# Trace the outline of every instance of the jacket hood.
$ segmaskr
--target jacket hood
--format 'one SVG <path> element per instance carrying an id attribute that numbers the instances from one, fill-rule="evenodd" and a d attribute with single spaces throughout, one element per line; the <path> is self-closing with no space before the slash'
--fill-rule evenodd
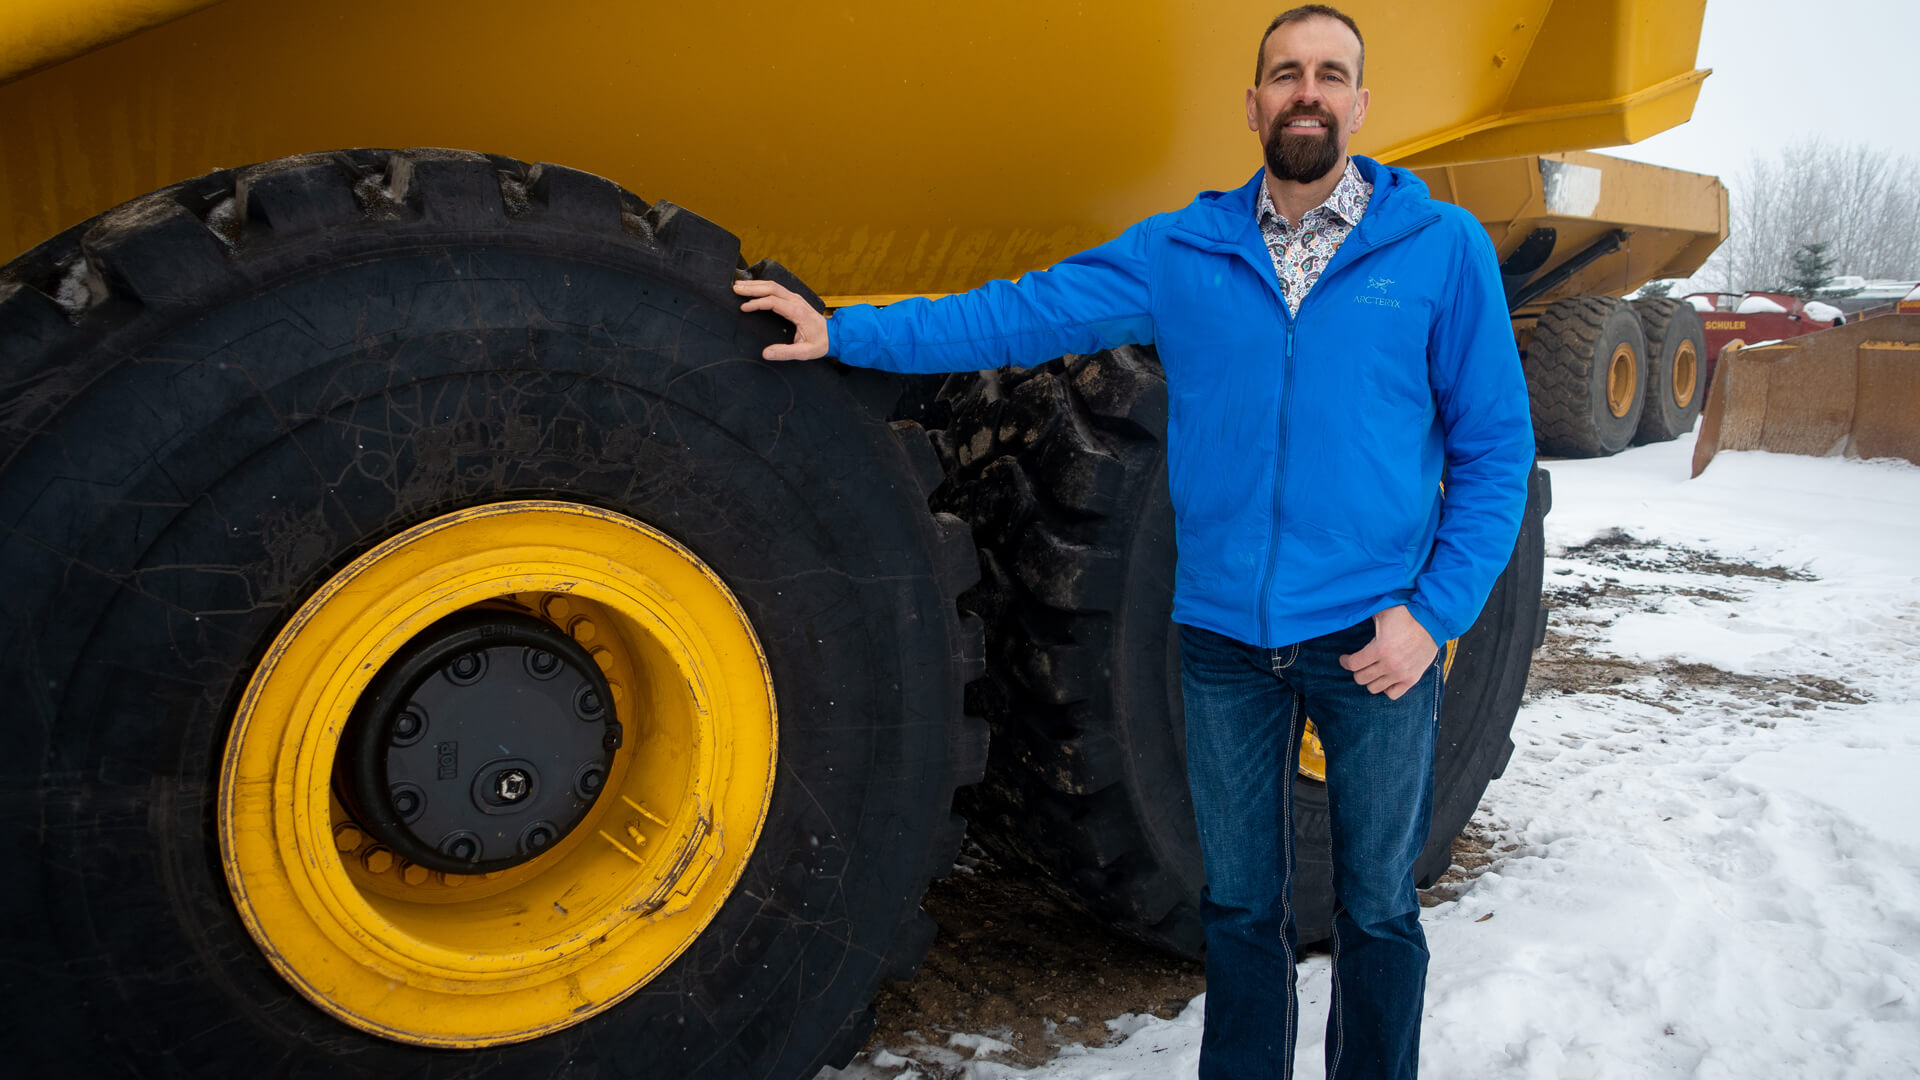
<path id="1" fill-rule="evenodd" d="M 1438 215 L 1425 184 L 1408 170 L 1387 166 L 1357 153 L 1351 158 L 1363 176 L 1374 188 L 1358 230 L 1361 235 L 1385 235 Z M 1225 243 L 1238 241 L 1253 224 L 1259 184 L 1264 181 L 1265 167 L 1260 168 L 1240 187 L 1230 190 L 1201 192 L 1189 206 L 1173 214 L 1175 226 L 1183 230 Z"/>

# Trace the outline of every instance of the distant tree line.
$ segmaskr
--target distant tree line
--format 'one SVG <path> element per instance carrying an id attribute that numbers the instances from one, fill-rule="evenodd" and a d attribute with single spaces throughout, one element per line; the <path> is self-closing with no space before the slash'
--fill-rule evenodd
<path id="1" fill-rule="evenodd" d="M 1806 292 L 1810 272 L 1827 272 L 1890 279 L 1920 280 L 1920 163 L 1863 144 L 1844 146 L 1814 138 L 1787 145 L 1776 158 L 1756 158 L 1727 182 L 1730 198 L 1730 236 L 1693 279 L 1704 287 L 1735 291 L 1762 290 Z M 1810 265 L 1806 249 L 1814 244 L 1812 259 L 1826 266 Z"/>

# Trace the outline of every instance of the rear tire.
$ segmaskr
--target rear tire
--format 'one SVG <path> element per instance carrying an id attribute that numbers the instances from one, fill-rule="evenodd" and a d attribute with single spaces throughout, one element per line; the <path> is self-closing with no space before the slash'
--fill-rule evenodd
<path id="1" fill-rule="evenodd" d="M 1687 301 L 1668 298 L 1649 298 L 1629 302 L 1642 325 L 1647 355 L 1646 403 L 1633 441 L 1637 444 L 1667 441 L 1692 430 L 1700 415 L 1704 400 L 1706 347 L 1703 324 L 1694 308 Z"/>
<path id="2" fill-rule="evenodd" d="M 948 871 L 962 829 L 951 796 L 983 767 L 985 725 L 961 715 L 963 685 L 979 662 L 978 630 L 952 603 L 978 572 L 964 525 L 925 508 L 938 468 L 917 424 L 886 424 L 894 383 L 831 365 L 765 365 L 759 351 L 789 331 L 773 317 L 741 315 L 729 285 L 742 274 L 801 284 L 772 262 L 746 269 L 731 234 L 669 203 L 646 205 L 608 181 L 566 169 L 445 151 L 352 151 L 215 174 L 145 197 L 35 249 L 0 276 L 0 381 L 10 401 L 0 416 L 0 693 L 13 703 L 3 727 L 9 961 L 1 988 L 14 1051 L 32 1075 L 657 1076 L 806 1078 L 857 1053 L 872 1025 L 868 1003 L 881 979 L 910 977 L 934 930 L 918 904 L 929 879 Z M 223 747 L 255 666 L 294 613 L 346 564 L 412 526 L 458 511 L 529 498 L 618 512 L 666 532 L 727 584 L 762 651 L 779 718 L 776 768 L 758 834 L 717 821 L 721 844 L 752 852 L 691 943 L 648 982 L 582 1002 L 537 1038 L 456 1051 L 346 1025 L 328 1013 L 326 975 L 262 953 L 236 909 L 218 836 Z M 299 994 L 274 964 L 290 964 L 309 984 Z"/>
<path id="3" fill-rule="evenodd" d="M 1151 350 L 1125 348 L 1041 365 L 951 377 L 934 412 L 952 416 L 935 441 L 948 456 L 948 480 L 933 502 L 971 522 L 981 550 L 982 580 L 961 602 L 986 622 L 990 676 L 975 688 L 993 731 L 987 780 L 961 797 L 975 839 L 997 857 L 1036 868 L 1071 901 L 1129 935 L 1192 957 L 1205 945 L 1197 910 L 1204 880 L 1186 776 L 1177 637 L 1172 633 L 1173 523 L 1163 456 L 1166 384 Z M 1516 550 L 1473 628 L 1460 639 L 1441 711 L 1432 831 L 1415 871 L 1423 886 L 1447 870 L 1451 845 L 1512 750 L 1508 738 L 1545 616 L 1539 601 L 1543 552 L 1541 522 L 1550 498 L 1546 472 L 1536 469 Z M 1325 784 L 1300 776 L 1295 786 L 1296 868 L 1294 901 L 1300 940 L 1310 945 L 1330 937 L 1332 913 Z"/>
<path id="4" fill-rule="evenodd" d="M 1608 456 L 1629 446 L 1638 427 L 1645 406 L 1646 342 L 1638 319 L 1624 301 L 1608 297 L 1579 297 L 1556 301 L 1541 315 L 1523 360 L 1537 445 L 1541 454 L 1571 457 Z"/>

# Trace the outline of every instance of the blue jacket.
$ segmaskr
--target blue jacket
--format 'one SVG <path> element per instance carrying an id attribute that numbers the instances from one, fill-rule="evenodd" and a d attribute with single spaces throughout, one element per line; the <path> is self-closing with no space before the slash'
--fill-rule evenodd
<path id="1" fill-rule="evenodd" d="M 1114 240 L 1044 270 L 940 300 L 843 308 L 830 322 L 830 350 L 848 365 L 921 373 L 1031 364 L 1125 344 L 1154 344 L 1165 371 L 1169 395 L 1168 474 L 1179 539 L 1174 619 L 1260 646 L 1277 647 L 1347 627 L 1401 602 L 1438 643 L 1458 636 L 1473 623 L 1515 543 L 1534 451 L 1527 395 L 1492 245 L 1484 229 L 1462 208 L 1434 200 L 1412 173 L 1354 157 L 1374 191 L 1364 214 L 1292 317 L 1287 308 L 1253 210 L 1263 172 L 1235 191 L 1203 193 L 1184 209 L 1147 218 Z"/>

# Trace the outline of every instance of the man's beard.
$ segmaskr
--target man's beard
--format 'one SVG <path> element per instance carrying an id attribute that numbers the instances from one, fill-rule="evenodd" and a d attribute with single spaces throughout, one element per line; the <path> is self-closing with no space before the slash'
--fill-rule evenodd
<path id="1" fill-rule="evenodd" d="M 1341 155 L 1336 136 L 1335 121 L 1329 113 L 1313 110 L 1298 110 L 1277 121 L 1271 129 L 1264 149 L 1268 169 L 1278 180 L 1302 183 L 1311 183 L 1325 177 L 1340 160 Z M 1286 122 L 1301 117 L 1318 118 L 1325 124 L 1322 135 L 1287 134 Z"/>

